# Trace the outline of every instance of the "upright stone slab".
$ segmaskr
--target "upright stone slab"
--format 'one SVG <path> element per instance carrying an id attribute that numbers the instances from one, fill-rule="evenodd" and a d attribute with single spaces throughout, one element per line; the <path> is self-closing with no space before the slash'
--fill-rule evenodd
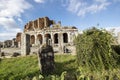
<path id="1" fill-rule="evenodd" d="M 52 73 L 54 70 L 54 54 L 53 47 L 49 45 L 45 45 L 41 46 L 41 48 L 39 50 L 39 55 L 41 67 L 41 71 L 42 73 L 47 75 Z"/>
<path id="2" fill-rule="evenodd" d="M 23 33 L 21 37 L 21 55 L 26 56 L 24 55 L 29 55 L 30 53 L 30 35 L 28 34 Z"/>

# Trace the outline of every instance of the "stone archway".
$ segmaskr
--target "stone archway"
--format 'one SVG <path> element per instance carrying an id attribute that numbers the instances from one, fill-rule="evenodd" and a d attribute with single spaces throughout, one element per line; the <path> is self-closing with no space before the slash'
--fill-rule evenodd
<path id="1" fill-rule="evenodd" d="M 41 34 L 38 34 L 37 37 L 37 39 L 41 45 L 43 42 L 43 38 Z"/>
<path id="2" fill-rule="evenodd" d="M 49 34 L 45 34 L 45 39 L 46 43 L 50 45 L 52 43 L 51 39 L 51 35 L 48 33 Z"/>
<path id="3" fill-rule="evenodd" d="M 64 43 L 68 43 L 68 34 L 67 33 L 63 33 L 63 41 Z"/>
<path id="4" fill-rule="evenodd" d="M 49 34 L 45 34 L 45 38 L 50 39 L 51 39 L 51 35 Z"/>
<path id="5" fill-rule="evenodd" d="M 30 44 L 35 44 L 35 36 L 33 35 L 31 35 L 30 40 Z"/>
<path id="6" fill-rule="evenodd" d="M 57 44 L 58 44 L 58 33 L 54 34 L 54 43 Z"/>

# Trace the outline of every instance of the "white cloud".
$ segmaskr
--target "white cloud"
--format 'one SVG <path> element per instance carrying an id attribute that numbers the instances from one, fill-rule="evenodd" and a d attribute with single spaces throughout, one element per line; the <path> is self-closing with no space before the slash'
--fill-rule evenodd
<path id="1" fill-rule="evenodd" d="M 18 27 L 16 23 L 13 18 L 10 18 L 0 17 L 0 26 L 2 26 L 6 29 L 8 30 L 9 29 L 17 28 Z"/>
<path id="2" fill-rule="evenodd" d="M 79 16 L 83 16 L 87 14 L 88 13 L 92 13 L 90 14 L 96 13 L 100 11 L 105 10 L 110 4 L 111 3 L 107 0 L 92 0 L 89 2 L 88 0 L 88 2 L 84 0 L 68 0 L 64 1 L 62 0 L 62 4 L 64 4 L 68 11 L 72 12 L 78 15 Z"/>
<path id="3" fill-rule="evenodd" d="M 6 40 L 10 39 L 15 38 L 16 34 L 16 33 L 21 32 L 23 31 L 17 26 L 17 25 L 13 18 L 7 18 L 3 17 L 1 18 L 0 16 L 0 27 L 2 28 L 3 25 L 3 31 L 0 31 L 0 41 Z"/>
<path id="4" fill-rule="evenodd" d="M 33 0 L 37 3 L 44 3 L 44 0 Z"/>
<path id="5" fill-rule="evenodd" d="M 23 11 L 30 8 L 31 6 L 29 3 L 24 0 L 0 0 L 0 17 L 16 17 L 14 16 L 20 17 L 21 15 L 21 13 L 25 12 Z"/>
<path id="6" fill-rule="evenodd" d="M 0 33 L 0 37 L 2 37 L 0 40 L 1 41 L 8 40 L 12 40 L 14 37 L 15 39 L 16 33 L 10 33 L 12 32 L 8 33 L 9 32 L 5 33 Z"/>
<path id="7" fill-rule="evenodd" d="M 20 27 L 18 27 L 17 23 L 18 22 L 21 23 L 22 22 L 21 17 L 22 13 L 26 12 L 24 11 L 31 8 L 33 6 L 26 1 L 24 0 L 0 0 L 0 33 L 0 40 L 5 40 L 10 38 L 11 37 L 15 37 L 17 32 L 21 32 L 22 30 L 21 31 Z M 3 31 L 1 31 L 1 30 L 5 30 Z M 15 21 L 17 20 L 17 22 Z"/>
<path id="8" fill-rule="evenodd" d="M 108 31 L 112 32 L 112 34 L 113 32 L 116 37 L 118 34 L 119 31 L 120 33 L 120 27 L 106 27 L 105 29 Z"/>
<path id="9" fill-rule="evenodd" d="M 12 40 L 10 39 L 15 38 L 16 34 L 17 33 L 23 31 L 19 28 L 14 28 L 16 29 L 11 29 L 7 31 L 0 32 L 0 41 L 8 40 Z"/>

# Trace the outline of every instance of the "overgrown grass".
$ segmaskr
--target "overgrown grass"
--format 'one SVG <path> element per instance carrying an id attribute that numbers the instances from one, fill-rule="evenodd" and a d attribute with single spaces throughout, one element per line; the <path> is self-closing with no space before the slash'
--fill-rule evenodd
<path id="1" fill-rule="evenodd" d="M 110 70 L 106 70 L 99 72 L 87 70 L 87 69 L 83 67 L 83 68 L 77 66 L 76 61 L 76 56 L 70 55 L 55 55 L 55 67 L 56 65 L 55 72 L 51 75 L 41 75 L 39 70 L 37 56 L 35 55 L 30 55 L 32 56 L 20 57 L 8 59 L 3 59 L 0 63 L 0 80 L 22 80 L 20 79 L 25 80 L 120 80 L 120 67 L 119 67 L 116 69 Z"/>
<path id="2" fill-rule="evenodd" d="M 38 76 L 40 73 L 38 65 L 38 60 L 36 59 L 38 59 L 36 55 L 32 55 L 30 56 L 24 57 L 20 57 L 8 59 L 3 59 L 0 63 L 0 80 L 9 80 L 7 79 L 12 80 L 16 80 L 25 79 L 26 77 L 30 77 L 32 78 L 34 76 Z M 56 55 L 55 58 L 55 64 L 56 68 L 54 73 L 52 74 L 59 76 L 60 76 L 60 74 L 64 71 L 72 72 L 76 70 L 77 68 L 77 66 L 75 64 L 75 56 L 69 55 Z"/>
<path id="3" fill-rule="evenodd" d="M 39 73 L 39 69 L 37 63 L 38 65 L 37 57 L 35 56 L 29 56 L 25 57 L 21 57 L 8 59 L 3 59 L 0 63 L 0 79 L 12 79 L 10 80 L 14 79 L 18 79 L 23 78 L 27 76 L 33 76 L 38 73 Z"/>

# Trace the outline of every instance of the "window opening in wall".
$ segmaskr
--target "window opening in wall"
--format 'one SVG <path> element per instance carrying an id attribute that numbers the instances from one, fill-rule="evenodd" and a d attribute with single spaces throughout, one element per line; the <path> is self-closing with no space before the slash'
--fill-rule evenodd
<path id="1" fill-rule="evenodd" d="M 55 34 L 54 37 L 54 43 L 57 44 L 58 44 L 58 34 Z"/>
<path id="2" fill-rule="evenodd" d="M 30 41 L 31 44 L 35 44 L 35 37 L 36 36 L 32 35 Z"/>
<path id="3" fill-rule="evenodd" d="M 68 43 L 68 34 L 67 33 L 63 33 L 63 41 L 64 43 Z"/>
<path id="4" fill-rule="evenodd" d="M 43 43 L 43 39 L 41 34 L 38 34 L 37 38 L 40 44 L 42 44 Z"/>

